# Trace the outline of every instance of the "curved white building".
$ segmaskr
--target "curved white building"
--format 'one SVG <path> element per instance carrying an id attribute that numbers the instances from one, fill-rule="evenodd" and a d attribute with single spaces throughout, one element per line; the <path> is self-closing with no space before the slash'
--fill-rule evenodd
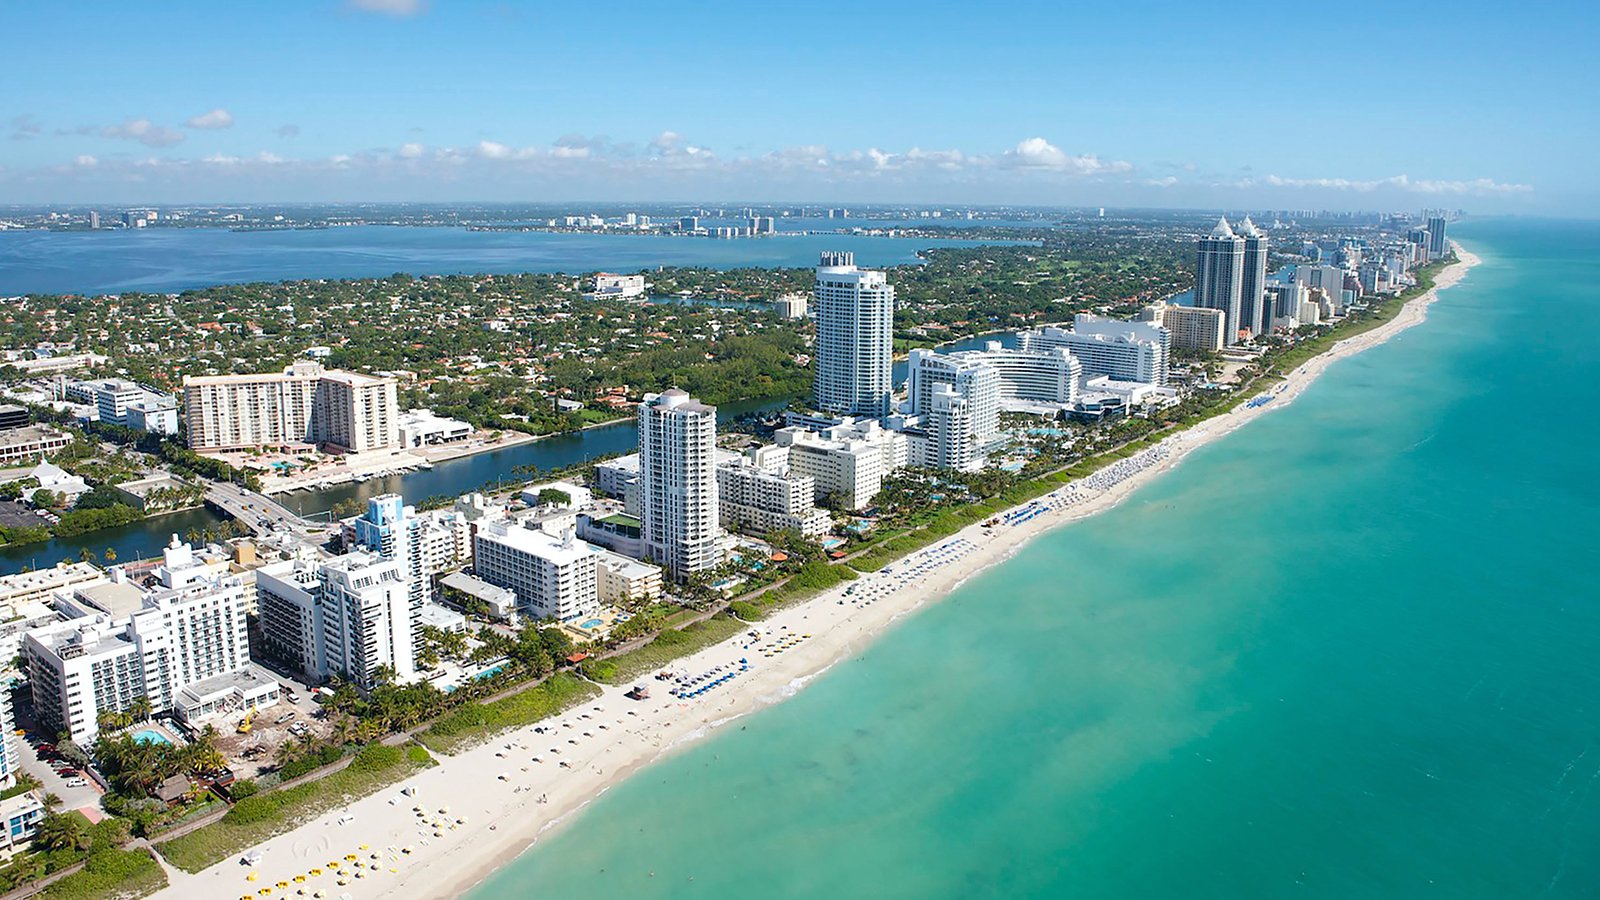
<path id="1" fill-rule="evenodd" d="M 1064 346 L 1033 350 L 1005 348 L 997 341 L 990 341 L 982 351 L 960 351 L 949 355 L 957 358 L 977 360 L 998 372 L 999 398 L 1003 405 L 1008 402 L 1036 402 L 1058 404 L 1076 403 L 1083 374 L 1083 365 Z"/>
<path id="2" fill-rule="evenodd" d="M 1163 387 L 1167 385 L 1171 339 L 1170 332 L 1162 326 L 1147 322 L 1111 320 L 1081 313 L 1076 316 L 1071 331 L 1052 326 L 1019 333 L 1020 348 L 1026 351 L 1042 352 L 1065 348 L 1081 365 L 1081 374 L 1085 379 L 1103 375 L 1119 380 L 1143 382 Z"/>

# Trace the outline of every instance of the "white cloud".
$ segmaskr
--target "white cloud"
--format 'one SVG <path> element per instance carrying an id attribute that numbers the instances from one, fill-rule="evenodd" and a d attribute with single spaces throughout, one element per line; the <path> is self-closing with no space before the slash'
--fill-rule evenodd
<path id="1" fill-rule="evenodd" d="M 1001 156 L 1002 164 L 1019 168 L 1048 170 L 1077 175 L 1095 175 L 1121 173 L 1133 170 L 1132 164 L 1124 161 L 1104 161 L 1092 154 L 1074 156 L 1065 152 L 1041 137 L 1032 137 L 1024 140 Z"/>
<path id="2" fill-rule="evenodd" d="M 152 147 L 172 146 L 183 141 L 185 137 L 181 132 L 154 124 L 148 119 L 127 119 L 118 125 L 104 126 L 98 130 L 100 136 L 114 139 L 133 140 Z"/>
<path id="3" fill-rule="evenodd" d="M 1149 186 L 1156 187 L 1169 187 L 1178 183 L 1179 179 L 1175 176 L 1168 175 L 1164 177 L 1147 179 L 1144 183 Z"/>
<path id="4" fill-rule="evenodd" d="M 192 129 L 213 130 L 230 128 L 235 123 L 232 114 L 225 109 L 219 107 L 205 113 L 198 115 L 187 120 L 186 126 Z"/>
<path id="5" fill-rule="evenodd" d="M 348 0 L 347 6 L 354 10 L 398 17 L 407 17 L 419 14 L 425 9 L 425 3 L 421 0 Z"/>
<path id="6" fill-rule="evenodd" d="M 504 144 L 492 141 L 484 140 L 477 145 L 477 154 L 486 159 L 498 160 L 509 159 L 515 154 L 512 148 Z"/>
<path id="7" fill-rule="evenodd" d="M 73 161 L 73 165 L 79 168 L 92 168 L 98 164 L 98 159 L 92 155 L 82 154 L 75 157 Z"/>
<path id="8" fill-rule="evenodd" d="M 416 159 L 422 157 L 425 148 L 419 143 L 412 142 L 402 145 L 397 152 L 398 157 L 404 159 Z"/>

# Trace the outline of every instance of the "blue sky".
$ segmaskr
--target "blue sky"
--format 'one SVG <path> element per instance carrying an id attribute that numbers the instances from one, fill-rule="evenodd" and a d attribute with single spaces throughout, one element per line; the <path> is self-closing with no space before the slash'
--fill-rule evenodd
<path id="1" fill-rule="evenodd" d="M 355 200 L 752 200 L 1397 209 L 1442 206 L 1488 211 L 1589 215 L 1600 194 L 1591 156 L 1600 134 L 1600 79 L 1589 42 L 1600 27 L 1600 4 L 970 3 L 517 3 L 458 0 L 288 0 L 273 5 L 193 2 L 0 5 L 6 59 L 0 104 L 0 202 L 153 202 Z"/>

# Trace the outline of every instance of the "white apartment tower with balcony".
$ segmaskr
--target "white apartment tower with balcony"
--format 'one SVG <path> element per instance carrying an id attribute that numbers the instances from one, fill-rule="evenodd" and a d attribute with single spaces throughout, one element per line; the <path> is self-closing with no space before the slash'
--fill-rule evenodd
<path id="1" fill-rule="evenodd" d="M 646 400 L 639 406 L 638 425 L 640 448 L 639 496 L 645 550 L 675 581 L 715 567 L 721 560 L 722 531 L 719 524 L 715 450 L 716 408 L 698 401 L 676 387 Z"/>
<path id="2" fill-rule="evenodd" d="M 928 442 L 922 464 L 965 471 L 981 467 L 990 447 L 999 435 L 1001 380 L 999 370 L 988 364 L 981 353 L 955 355 L 920 349 L 911 351 L 908 369 L 908 395 L 911 414 L 919 418 L 928 434 Z"/>
<path id="3" fill-rule="evenodd" d="M 861 270 L 854 265 L 853 254 L 846 252 L 825 252 L 817 269 L 815 287 L 817 339 L 815 358 L 814 404 L 826 413 L 882 418 L 890 413 L 892 392 L 892 328 L 896 294 L 881 271 Z"/>
<path id="4" fill-rule="evenodd" d="M 355 453 L 400 447 L 397 383 L 394 379 L 326 369 L 316 362 L 300 361 L 280 373 L 186 377 L 184 381 L 185 412 L 189 448 L 199 451 L 235 449 L 277 444 L 327 443 Z"/>
<path id="5" fill-rule="evenodd" d="M 415 635 L 421 624 L 421 612 L 412 607 L 410 584 L 401 559 L 383 559 L 368 552 L 355 552 L 331 559 L 321 565 L 318 598 L 325 672 L 345 678 L 366 690 L 377 685 L 379 667 L 390 667 L 397 683 L 415 680 Z"/>

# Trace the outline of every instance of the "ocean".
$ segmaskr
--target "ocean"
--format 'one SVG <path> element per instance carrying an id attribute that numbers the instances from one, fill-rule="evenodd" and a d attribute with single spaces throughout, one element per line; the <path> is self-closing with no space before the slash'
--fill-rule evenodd
<path id="1" fill-rule="evenodd" d="M 734 723 L 622 784 L 468 895 L 473 900 L 556 896 L 574 891 L 641 898 L 832 897 L 1593 898 L 1600 878 L 1600 595 L 1593 578 L 1600 542 L 1600 481 L 1595 480 L 1600 318 L 1600 224 L 1504 220 L 1464 223 L 1454 234 L 1485 261 L 1430 309 L 1429 321 L 1364 354 L 1338 362 L 1296 402 L 1201 450 L 1113 511 L 1050 533 L 833 668 L 788 701 Z"/>

